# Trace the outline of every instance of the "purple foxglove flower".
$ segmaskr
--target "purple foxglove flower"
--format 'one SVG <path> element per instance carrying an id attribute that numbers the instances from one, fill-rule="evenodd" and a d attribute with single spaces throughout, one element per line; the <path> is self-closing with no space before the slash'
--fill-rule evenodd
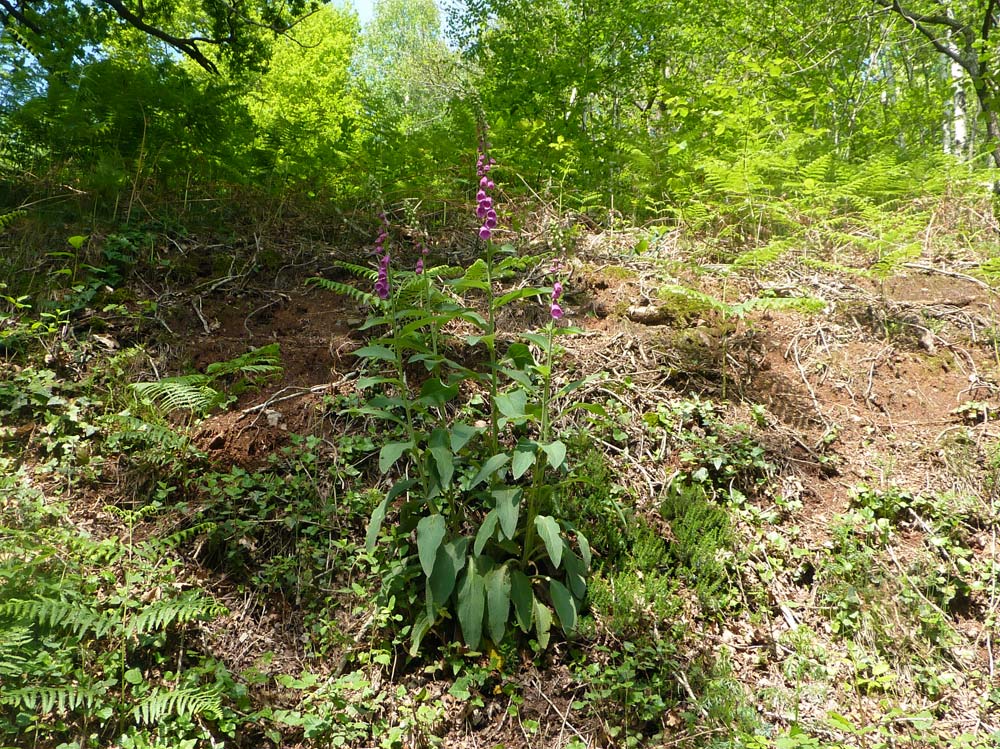
<path id="1" fill-rule="evenodd" d="M 486 199 L 488 197 L 484 190 L 480 189 L 477 193 L 476 197 L 477 201 L 481 202 Z"/>
<path id="2" fill-rule="evenodd" d="M 424 268 L 424 264 L 423 257 L 417 260 L 415 268 L 415 273 L 419 275 L 423 273 Z"/>
<path id="3" fill-rule="evenodd" d="M 550 313 L 552 318 L 557 320 L 563 317 L 564 313 L 562 309 L 558 303 L 552 302 L 550 306 Z"/>
<path id="4" fill-rule="evenodd" d="M 480 187 L 484 189 L 490 189 L 489 185 L 490 181 L 486 176 L 483 176 L 480 181 Z"/>
<path id="5" fill-rule="evenodd" d="M 482 219 L 486 218 L 488 213 L 487 209 L 480 205 L 477 209 L 476 214 L 478 218 Z"/>
<path id="6" fill-rule="evenodd" d="M 552 298 L 553 302 L 557 301 L 562 294 L 563 290 L 563 286 L 561 282 L 557 281 L 553 284 Z"/>
<path id="7" fill-rule="evenodd" d="M 483 207 L 487 210 L 491 209 L 493 205 L 493 199 L 487 196 L 482 199 L 479 203 Z"/>
<path id="8" fill-rule="evenodd" d="M 486 241 L 491 239 L 492 233 L 490 227 L 484 225 L 479 231 L 479 239 Z"/>
<path id="9" fill-rule="evenodd" d="M 486 217 L 484 224 L 485 227 L 491 229 L 495 228 L 497 224 L 496 218 L 492 218 L 488 216 Z"/>

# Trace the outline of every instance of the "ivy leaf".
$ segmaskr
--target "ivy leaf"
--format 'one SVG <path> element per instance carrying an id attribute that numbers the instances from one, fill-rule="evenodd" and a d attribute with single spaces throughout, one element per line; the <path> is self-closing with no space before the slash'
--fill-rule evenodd
<path id="1" fill-rule="evenodd" d="M 433 571 L 438 548 L 444 538 L 446 531 L 445 518 L 439 513 L 422 518 L 418 523 L 416 528 L 418 555 L 425 576 L 430 577 Z"/>
<path id="2" fill-rule="evenodd" d="M 485 580 L 487 599 L 487 621 L 490 640 L 497 645 L 502 641 L 510 609 L 511 589 L 511 582 L 508 569 L 505 565 L 491 571 L 486 575 Z"/>
<path id="3" fill-rule="evenodd" d="M 567 635 L 571 635 L 575 630 L 577 622 L 577 612 L 575 600 L 566 587 L 556 580 L 550 580 L 549 591 L 562 629 Z"/>
<path id="4" fill-rule="evenodd" d="M 398 442 L 388 443 L 381 448 L 379 455 L 379 467 L 380 473 L 385 474 L 403 454 L 414 447 L 414 443 L 411 440 L 406 442 Z"/>
<path id="5" fill-rule="evenodd" d="M 519 488 L 496 489 L 492 493 L 495 500 L 495 509 L 503 535 L 508 539 L 513 539 L 516 532 L 519 512 L 519 501 L 523 491 Z"/>
<path id="6" fill-rule="evenodd" d="M 560 529 L 556 520 L 551 516 L 547 516 L 537 515 L 535 519 L 536 528 L 544 543 L 550 559 L 556 568 L 560 567 L 563 545 Z"/>
<path id="7" fill-rule="evenodd" d="M 469 649 L 476 650 L 481 642 L 483 619 L 485 605 L 485 587 L 483 577 L 479 575 L 476 569 L 475 560 L 469 560 L 458 594 L 458 616 L 464 640 Z"/>

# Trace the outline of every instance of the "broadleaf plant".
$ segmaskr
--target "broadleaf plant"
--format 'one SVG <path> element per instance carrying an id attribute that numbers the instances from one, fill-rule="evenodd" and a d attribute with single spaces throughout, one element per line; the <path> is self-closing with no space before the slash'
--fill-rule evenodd
<path id="1" fill-rule="evenodd" d="M 480 149 L 478 211 L 483 224 L 476 237 L 482 256 L 459 274 L 424 264 L 425 251 L 421 252 L 414 271 L 395 270 L 390 259 L 397 252 L 384 217 L 377 244 L 376 304 L 364 328 L 382 333 L 354 352 L 365 370 L 358 384 L 370 394 L 356 414 L 381 421 L 387 438 L 377 454 L 380 474 L 399 477 L 370 517 L 367 549 L 390 555 L 392 571 L 384 581 L 386 600 L 407 607 L 411 654 L 417 655 L 427 634 L 435 630 L 443 641 L 453 632 L 473 651 L 485 640 L 498 644 L 518 629 L 544 650 L 550 640 L 553 621 L 569 636 L 574 632 L 586 594 L 591 552 L 588 540 L 568 523 L 548 513 L 567 467 L 567 446 L 551 435 L 552 377 L 557 337 L 578 332 L 560 323 L 562 286 L 557 279 L 551 288 L 529 288 L 496 296 L 497 279 L 521 262 L 510 245 L 497 247 L 491 238 L 496 226 L 495 203 L 483 194 L 494 186 L 488 175 L 493 163 Z M 512 337 L 497 334 L 497 308 L 521 300 L 541 298 L 550 293 L 551 320 L 543 329 Z M 477 368 L 458 363 L 448 352 L 462 344 L 478 348 L 483 363 Z M 454 319 L 476 328 L 464 341 L 444 336 L 442 330 Z M 486 393 L 480 402 L 459 403 L 463 383 Z M 487 307 L 483 315 L 472 306 L 477 302 Z"/>

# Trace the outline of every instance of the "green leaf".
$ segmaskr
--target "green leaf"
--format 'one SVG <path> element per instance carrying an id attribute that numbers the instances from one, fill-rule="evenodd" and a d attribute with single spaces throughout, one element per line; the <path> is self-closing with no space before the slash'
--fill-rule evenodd
<path id="1" fill-rule="evenodd" d="M 535 517 L 535 525 L 539 535 L 542 539 L 544 543 L 550 559 L 556 568 L 560 567 L 563 545 L 560 529 L 556 520 L 551 516 L 545 516 L 539 515 Z"/>
<path id="2" fill-rule="evenodd" d="M 126 682 L 133 685 L 137 685 L 143 682 L 143 678 L 141 670 L 137 668 L 131 668 L 124 672 L 123 678 Z"/>
<path id="3" fill-rule="evenodd" d="M 438 378 L 430 378 L 424 382 L 421 388 L 421 397 L 416 401 L 419 403 L 440 407 L 457 396 L 459 389 L 458 384 L 449 386 L 444 383 Z"/>
<path id="4" fill-rule="evenodd" d="M 428 590 L 430 594 L 428 602 L 432 604 L 434 609 L 445 604 L 455 587 L 458 576 L 466 564 L 466 552 L 468 545 L 468 538 L 463 538 L 443 544 L 439 549 L 435 559 L 433 571 L 427 582 Z"/>
<path id="5" fill-rule="evenodd" d="M 546 649 L 549 642 L 552 619 L 552 614 L 548 607 L 537 600 L 533 598 L 533 610 L 537 640 L 540 649 Z"/>
<path id="6" fill-rule="evenodd" d="M 359 377 L 355 384 L 355 385 L 359 390 L 363 390 L 379 384 L 390 383 L 398 383 L 398 378 L 393 377 L 375 376 Z"/>
<path id="7" fill-rule="evenodd" d="M 561 626 L 565 634 L 570 635 L 575 631 L 577 620 L 577 614 L 576 603 L 573 597 L 564 585 L 554 579 L 549 582 L 549 591 Z"/>
<path id="8" fill-rule="evenodd" d="M 587 568 L 577 555 L 565 543 L 563 553 L 563 565 L 566 572 L 566 579 L 573 594 L 577 599 L 582 601 L 586 594 L 587 586 L 586 580 Z"/>
<path id="9" fill-rule="evenodd" d="M 827 713 L 827 723 L 837 730 L 853 733 L 857 730 L 855 725 L 851 721 L 841 714 L 832 711 Z"/>
<path id="10" fill-rule="evenodd" d="M 553 469 L 557 469 L 562 465 L 565 460 L 567 450 L 566 445 L 562 442 L 557 440 L 547 445 L 540 445 L 541 449 L 547 454 L 549 464 Z"/>
<path id="11" fill-rule="evenodd" d="M 497 409 L 506 417 L 513 419 L 526 418 L 526 409 L 528 397 L 526 392 L 522 389 L 517 389 L 507 393 L 502 393 L 497 395 L 496 400 Z"/>
<path id="12" fill-rule="evenodd" d="M 523 489 L 517 488 L 494 489 L 491 493 L 495 500 L 495 507 L 502 533 L 508 539 L 513 539 L 516 533 L 519 510 L 519 502 Z"/>
<path id="13" fill-rule="evenodd" d="M 430 629 L 434 622 L 433 618 L 427 614 L 426 610 L 422 610 L 416 617 L 413 624 L 411 632 L 411 645 L 409 653 L 411 657 L 416 657 L 419 653 L 419 648 L 422 640 L 426 634 Z"/>
<path id="14" fill-rule="evenodd" d="M 473 650 L 478 648 L 482 634 L 483 618 L 485 607 L 485 586 L 483 577 L 478 574 L 474 559 L 470 559 L 465 571 L 462 583 L 458 592 L 458 616 L 462 631 L 464 641 L 469 648 Z"/>
<path id="15" fill-rule="evenodd" d="M 493 456 L 486 461 L 476 475 L 468 489 L 474 488 L 498 471 L 501 468 L 510 460 L 510 456 L 505 453 L 501 453 Z"/>
<path id="16" fill-rule="evenodd" d="M 522 337 L 535 344 L 544 353 L 548 353 L 550 343 L 548 335 L 537 333 L 523 333 Z"/>
<path id="17" fill-rule="evenodd" d="M 478 530 L 476 536 L 474 544 L 474 553 L 477 557 L 480 556 L 483 550 L 495 532 L 498 524 L 498 518 L 497 511 L 494 509 L 488 512 Z"/>
<path id="18" fill-rule="evenodd" d="M 498 309 L 514 301 L 528 297 L 535 297 L 540 296 L 546 293 L 545 289 L 530 287 L 524 287 L 526 288 L 516 289 L 501 296 L 494 301 L 494 306 Z"/>
<path id="19" fill-rule="evenodd" d="M 368 526 L 366 534 L 366 549 L 369 553 L 374 550 L 379 532 L 385 517 L 389 498 L 385 498 L 373 511 Z"/>
<path id="20" fill-rule="evenodd" d="M 353 353 L 356 357 L 389 361 L 396 361 L 396 353 L 387 347 L 376 345 L 372 345 L 357 349 Z"/>
<path id="21" fill-rule="evenodd" d="M 522 572 L 514 569 L 511 573 L 511 599 L 514 605 L 515 617 L 519 626 L 523 632 L 527 633 L 531 627 L 533 620 L 534 595 L 530 579 Z"/>
<path id="22" fill-rule="evenodd" d="M 442 488 L 446 489 L 450 486 L 454 472 L 453 454 L 450 448 L 450 436 L 445 429 L 439 428 L 432 432 L 429 442 L 429 451 L 435 463 Z"/>
<path id="23" fill-rule="evenodd" d="M 446 532 L 446 525 L 445 518 L 440 513 L 421 518 L 416 527 L 418 554 L 425 576 L 430 577 L 433 571 L 438 548 L 443 540 Z"/>
<path id="24" fill-rule="evenodd" d="M 381 448 L 379 455 L 379 467 L 380 473 L 385 474 L 405 452 L 411 450 L 414 446 L 414 442 L 409 441 L 405 442 L 400 442 L 388 443 Z"/>
<path id="25" fill-rule="evenodd" d="M 75 249 L 79 250 L 87 240 L 86 236 L 79 235 L 75 235 L 67 238 L 67 242 Z M 136 681 L 131 683 L 137 683 Z"/>
<path id="26" fill-rule="evenodd" d="M 476 436 L 483 430 L 462 422 L 455 422 L 451 428 L 451 446 L 453 453 L 457 454 L 462 449 Z"/>
<path id="27" fill-rule="evenodd" d="M 502 641 L 510 609 L 511 589 L 511 583 L 508 568 L 504 565 L 489 572 L 485 577 L 487 600 L 487 620 L 489 637 L 493 643 L 498 644 Z"/>
<path id="28" fill-rule="evenodd" d="M 512 465 L 512 476 L 514 480 L 519 479 L 535 463 L 537 443 L 527 441 L 521 441 L 516 446 L 513 454 Z"/>
<path id="29" fill-rule="evenodd" d="M 522 370 L 535 365 L 535 361 L 531 351 L 530 347 L 523 343 L 515 342 L 510 345 L 507 350 L 507 356 L 516 367 Z"/>
<path id="30" fill-rule="evenodd" d="M 592 554 L 589 542 L 585 535 L 581 531 L 576 531 L 577 541 L 581 554 L 582 560 L 588 570 L 590 569 L 592 561 Z"/>

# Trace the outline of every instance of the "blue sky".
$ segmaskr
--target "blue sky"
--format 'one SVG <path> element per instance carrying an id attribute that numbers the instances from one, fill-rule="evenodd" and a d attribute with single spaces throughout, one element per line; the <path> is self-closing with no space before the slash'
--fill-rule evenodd
<path id="1" fill-rule="evenodd" d="M 373 17 L 373 12 L 375 0 L 353 0 L 353 4 L 358 13 L 361 24 L 364 25 Z M 351 0 L 347 1 L 351 4 Z"/>

